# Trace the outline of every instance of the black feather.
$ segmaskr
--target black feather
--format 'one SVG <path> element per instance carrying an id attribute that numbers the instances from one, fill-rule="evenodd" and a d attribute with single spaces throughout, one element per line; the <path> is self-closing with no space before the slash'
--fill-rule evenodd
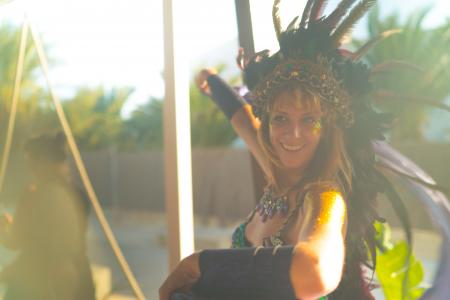
<path id="1" fill-rule="evenodd" d="M 303 12 L 302 17 L 300 24 L 300 28 L 305 28 L 305 25 L 308 23 L 310 16 L 312 6 L 315 1 L 316 0 L 308 0 L 307 4 L 306 4 Z"/>
<path id="2" fill-rule="evenodd" d="M 311 13 L 310 20 L 318 20 L 321 16 L 325 8 L 328 1 L 329 0 L 316 0 L 311 10 Z"/>
<path id="3" fill-rule="evenodd" d="M 324 20 L 325 24 L 330 28 L 334 29 L 336 26 L 347 13 L 350 8 L 354 3 L 357 0 L 342 0 L 338 5 L 334 11 Z"/>
<path id="4" fill-rule="evenodd" d="M 340 24 L 336 29 L 332 36 L 333 41 L 335 46 L 339 46 L 341 42 L 343 37 L 351 31 L 353 27 L 360 19 L 370 8 L 372 6 L 376 3 L 376 0 L 362 0 L 353 8 L 349 14 Z"/>
<path id="5" fill-rule="evenodd" d="M 296 16 L 290 23 L 286 29 L 285 31 L 291 31 L 296 29 L 296 25 L 298 21 L 299 17 L 300 16 Z"/>

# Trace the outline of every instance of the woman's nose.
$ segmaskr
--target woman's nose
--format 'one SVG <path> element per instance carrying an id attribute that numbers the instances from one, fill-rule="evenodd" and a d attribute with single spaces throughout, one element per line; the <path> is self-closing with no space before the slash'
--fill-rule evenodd
<path id="1" fill-rule="evenodd" d="M 296 124 L 295 126 L 294 124 L 292 131 L 293 129 L 292 133 L 295 138 L 300 138 L 302 135 L 302 129 L 300 125 Z"/>

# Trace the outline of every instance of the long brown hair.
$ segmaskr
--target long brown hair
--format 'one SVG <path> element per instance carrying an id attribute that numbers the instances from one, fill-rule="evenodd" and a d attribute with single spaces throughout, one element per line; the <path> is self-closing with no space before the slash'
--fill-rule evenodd
<path id="1" fill-rule="evenodd" d="M 316 94 L 304 86 L 296 84 L 283 86 L 283 89 L 293 91 L 297 89 L 301 94 L 300 101 L 301 107 L 309 108 L 319 108 L 323 114 L 322 121 L 321 137 L 317 148 L 302 177 L 295 187 L 305 191 L 323 191 L 330 188 L 339 190 L 346 200 L 348 208 L 348 222 L 346 241 L 346 252 L 345 265 L 342 279 L 337 289 L 329 295 L 329 299 L 374 299 L 370 292 L 370 286 L 365 279 L 361 264 L 367 264 L 366 241 L 373 243 L 374 239 L 373 225 L 376 215 L 373 209 L 375 195 L 362 191 L 356 185 L 357 191 L 354 191 L 352 182 L 353 166 L 346 149 L 348 147 L 344 131 L 337 125 L 335 112 L 323 103 Z M 261 125 L 258 131 L 258 140 L 271 165 L 270 172 L 267 176 L 268 185 L 283 193 L 282 185 L 276 177 L 275 169 L 282 166 L 281 162 L 277 156 L 270 141 L 270 113 L 280 104 L 273 100 L 268 106 L 267 114 L 261 121 Z"/>

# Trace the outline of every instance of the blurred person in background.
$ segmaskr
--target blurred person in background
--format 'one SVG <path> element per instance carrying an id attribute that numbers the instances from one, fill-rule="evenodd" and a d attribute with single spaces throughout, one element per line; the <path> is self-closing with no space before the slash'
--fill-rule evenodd
<path id="1" fill-rule="evenodd" d="M 32 183 L 27 186 L 18 201 L 13 218 L 6 219 L 7 223 L 12 223 L 3 240 L 3 245 L 18 252 L 16 259 L 1 272 L 0 280 L 6 284 L 5 300 L 48 300 L 52 299 L 77 300 L 82 299 L 95 300 L 95 289 L 89 263 L 86 252 L 86 243 L 85 238 L 89 208 L 85 193 L 70 181 L 69 168 L 67 161 L 66 142 L 64 134 L 60 132 L 55 134 L 43 134 L 27 141 L 24 148 L 27 158 L 27 162 L 32 174 Z"/>

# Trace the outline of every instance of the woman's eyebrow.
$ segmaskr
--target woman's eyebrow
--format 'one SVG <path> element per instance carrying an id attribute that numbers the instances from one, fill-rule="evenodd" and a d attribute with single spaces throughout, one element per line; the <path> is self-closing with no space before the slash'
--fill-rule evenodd
<path id="1" fill-rule="evenodd" d="M 307 110 L 300 113 L 302 115 L 320 115 L 323 113 L 319 110 L 313 109 L 311 110 Z M 283 114 L 288 115 L 290 111 L 291 110 L 278 110 L 276 109 L 271 113 L 276 114 Z"/>
<path id="2" fill-rule="evenodd" d="M 288 111 L 284 111 L 276 110 L 276 108 L 273 112 L 273 114 L 283 114 L 287 115 L 289 112 Z"/>
<path id="3" fill-rule="evenodd" d="M 301 114 L 305 115 L 320 115 L 323 113 L 319 110 L 308 110 L 310 111 L 306 111 Z"/>

